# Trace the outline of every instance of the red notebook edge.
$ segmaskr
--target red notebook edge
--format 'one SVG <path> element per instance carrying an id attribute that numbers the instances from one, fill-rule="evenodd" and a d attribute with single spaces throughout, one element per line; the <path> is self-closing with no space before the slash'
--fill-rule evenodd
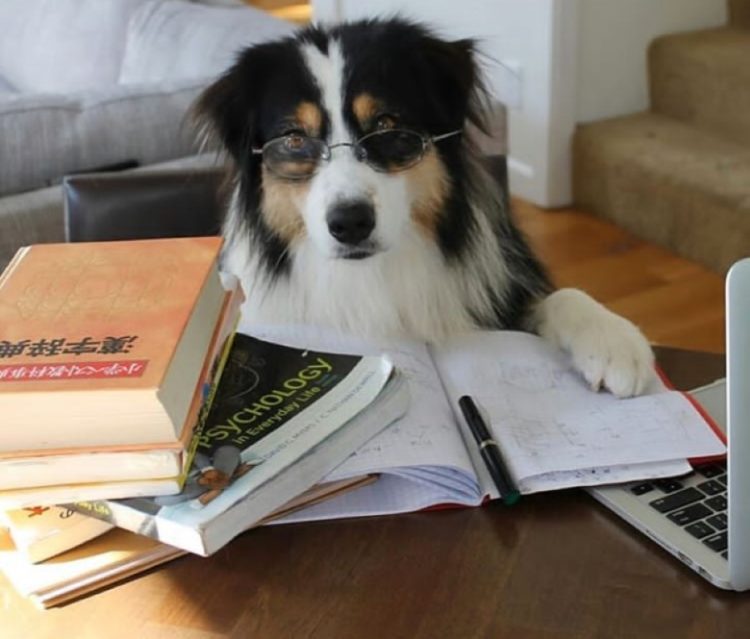
<path id="1" fill-rule="evenodd" d="M 668 389 L 678 392 L 685 397 L 701 416 L 709 427 L 726 446 L 727 442 L 726 435 L 704 408 L 689 392 L 676 389 L 674 385 L 670 379 L 659 365 L 655 363 L 655 370 L 660 379 Z M 726 459 L 726 453 L 721 455 L 691 458 L 687 461 L 692 465 L 702 465 L 718 461 L 722 461 Z"/>

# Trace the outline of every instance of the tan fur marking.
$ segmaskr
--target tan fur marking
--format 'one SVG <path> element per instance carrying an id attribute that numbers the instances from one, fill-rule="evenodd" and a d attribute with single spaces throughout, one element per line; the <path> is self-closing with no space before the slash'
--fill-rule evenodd
<path id="1" fill-rule="evenodd" d="M 306 231 L 304 222 L 296 202 L 305 197 L 309 186 L 309 182 L 299 182 L 280 180 L 268 172 L 264 166 L 263 171 L 263 193 L 261 205 L 263 216 L 270 229 L 274 231 L 280 238 L 290 244 L 301 241 L 305 236 Z"/>
<path id="2" fill-rule="evenodd" d="M 352 109 L 362 128 L 366 128 L 366 126 L 376 114 L 380 106 L 379 102 L 374 97 L 368 93 L 361 93 L 353 100 Z"/>
<path id="3" fill-rule="evenodd" d="M 412 197 L 412 218 L 420 230 L 430 239 L 435 239 L 443 205 L 450 188 L 450 180 L 443 164 L 434 150 L 429 148 L 423 159 L 406 173 Z"/>
<path id="4" fill-rule="evenodd" d="M 295 118 L 304 128 L 307 133 L 312 136 L 317 136 L 320 134 L 322 122 L 322 114 L 318 106 L 311 102 L 305 101 L 299 104 L 295 112 Z"/>

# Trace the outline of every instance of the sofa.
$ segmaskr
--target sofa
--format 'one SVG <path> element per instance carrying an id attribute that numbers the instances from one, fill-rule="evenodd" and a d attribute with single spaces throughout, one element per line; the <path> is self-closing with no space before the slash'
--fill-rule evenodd
<path id="1" fill-rule="evenodd" d="M 137 171 L 201 167 L 215 162 L 213 153 L 199 153 L 185 113 L 199 92 L 230 64 L 242 46 L 290 33 L 295 26 L 236 1 L 200 2 L 184 0 L 1 0 L 0 5 L 0 225 L 0 269 L 6 264 L 20 245 L 64 241 L 62 178 L 68 174 L 133 168 Z"/>

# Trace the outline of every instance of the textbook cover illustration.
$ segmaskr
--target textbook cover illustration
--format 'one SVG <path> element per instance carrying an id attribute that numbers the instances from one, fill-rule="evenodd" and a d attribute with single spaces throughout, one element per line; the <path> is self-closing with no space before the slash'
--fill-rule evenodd
<path id="1" fill-rule="evenodd" d="M 18 553 L 31 563 L 41 562 L 82 544 L 104 533 L 112 528 L 112 524 L 81 515 L 70 509 L 53 506 L 34 506 L 0 513 L 0 522 L 6 526 Z"/>
<path id="2" fill-rule="evenodd" d="M 166 497 L 80 502 L 72 505 L 80 512 L 103 519 L 121 527 L 198 554 L 209 554 L 292 498 L 310 488 L 361 445 L 406 411 L 405 387 L 387 358 L 380 356 L 365 357 L 317 352 L 281 346 L 237 333 L 208 416 L 182 493 Z M 379 410 L 365 410 L 377 401 Z"/>

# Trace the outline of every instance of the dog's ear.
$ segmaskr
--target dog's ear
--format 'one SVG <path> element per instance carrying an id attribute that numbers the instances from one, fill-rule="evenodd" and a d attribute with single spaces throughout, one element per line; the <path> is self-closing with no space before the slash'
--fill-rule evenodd
<path id="1" fill-rule="evenodd" d="M 467 120 L 482 130 L 486 131 L 487 94 L 476 59 L 476 45 L 472 39 L 464 39 L 450 42 L 433 37 L 428 37 L 423 50 L 429 79 L 433 85 L 434 95 L 438 96 L 435 106 L 441 109 L 452 122 L 453 128 L 461 128 Z"/>
<path id="2" fill-rule="evenodd" d="M 191 108 L 190 117 L 196 128 L 201 145 L 208 148 L 217 144 L 228 151 L 235 161 L 242 162 L 251 157 L 251 151 L 254 141 L 260 92 L 256 76 L 254 60 L 254 50 L 250 48 L 241 53 L 235 64 L 231 67 L 217 80 L 203 91 Z"/>

